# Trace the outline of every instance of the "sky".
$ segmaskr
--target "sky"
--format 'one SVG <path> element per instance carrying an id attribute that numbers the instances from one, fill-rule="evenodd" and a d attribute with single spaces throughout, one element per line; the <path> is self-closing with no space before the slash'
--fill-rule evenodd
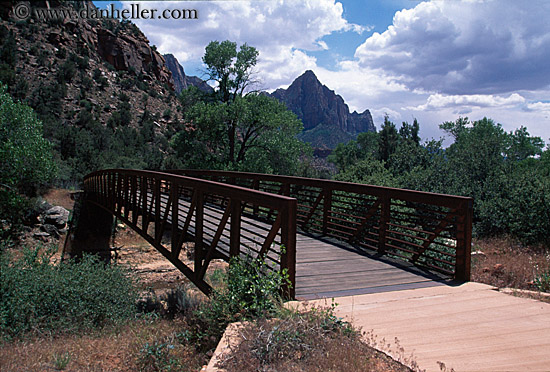
<path id="1" fill-rule="evenodd" d="M 488 117 L 501 124 L 507 132 L 525 125 L 532 136 L 541 136 L 547 144 L 550 140 L 550 0 L 434 0 L 430 1 L 392 0 L 223 0 L 219 1 L 198 1 L 140 2 L 140 6 L 152 9 L 197 9 L 199 19 L 133 20 L 160 52 L 174 54 L 185 69 L 186 74 L 204 77 L 202 59 L 205 46 L 212 40 L 229 40 L 257 47 L 260 57 L 255 68 L 256 89 L 271 90 L 287 87 L 307 69 L 313 70 L 321 82 L 342 96 L 352 111 L 362 112 L 369 108 L 378 130 L 386 113 L 396 125 L 418 118 L 423 139 L 447 137 L 439 128 L 440 123 L 467 116 L 471 121 Z M 120 6 L 129 7 L 137 2 L 123 1 Z M 101 8 L 109 2 L 94 2 Z"/>

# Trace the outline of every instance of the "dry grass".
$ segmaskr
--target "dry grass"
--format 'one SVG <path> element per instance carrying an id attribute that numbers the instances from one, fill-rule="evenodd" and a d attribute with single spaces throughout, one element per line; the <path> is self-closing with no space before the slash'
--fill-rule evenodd
<path id="1" fill-rule="evenodd" d="M 131 372 L 143 370 L 143 365 L 138 362 L 143 355 L 142 350 L 146 344 L 167 343 L 177 338 L 178 333 L 185 325 L 181 319 L 168 320 L 162 319 L 151 320 L 143 319 L 130 322 L 124 326 L 85 335 L 60 336 L 55 338 L 38 338 L 2 344 L 0 348 L 0 371 L 5 372 L 36 371 L 51 371 L 59 369 L 63 358 L 67 355 L 68 363 L 63 370 L 77 372 L 91 372 L 110 371 Z M 170 349 L 170 357 L 178 360 L 183 367 L 185 371 L 198 371 L 206 361 L 206 357 L 195 352 L 193 346 L 185 346 L 178 342 L 173 342 L 174 347 Z"/>
<path id="2" fill-rule="evenodd" d="M 518 244 L 509 239 L 486 239 L 475 241 L 473 251 L 478 253 L 472 255 L 472 280 L 478 282 L 485 283 L 500 288 L 513 288 L 520 289 L 535 290 L 534 281 L 537 275 L 550 268 L 550 257 L 549 252 L 540 247 L 525 247 Z"/>
<path id="3" fill-rule="evenodd" d="M 348 324 L 342 323 L 334 317 L 330 311 L 315 309 L 301 313 L 295 312 L 281 319 L 269 320 L 263 319 L 253 323 L 249 323 L 239 330 L 239 341 L 229 354 L 222 356 L 220 367 L 229 372 L 278 371 L 295 372 L 348 371 L 373 371 L 410 372 L 410 369 L 381 352 L 366 344 L 360 331 Z"/>

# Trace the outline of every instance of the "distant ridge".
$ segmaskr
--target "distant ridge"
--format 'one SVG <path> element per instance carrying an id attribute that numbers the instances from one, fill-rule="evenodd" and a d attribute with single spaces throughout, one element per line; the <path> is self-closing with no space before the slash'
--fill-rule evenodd
<path id="1" fill-rule="evenodd" d="M 206 82 L 199 78 L 195 76 L 189 76 L 185 74 L 184 69 L 173 54 L 165 54 L 163 56 L 166 62 L 166 67 L 171 71 L 175 89 L 178 94 L 183 90 L 188 88 L 190 86 L 194 86 L 201 90 L 201 91 L 209 93 L 213 91 L 213 88 L 209 86 Z"/>

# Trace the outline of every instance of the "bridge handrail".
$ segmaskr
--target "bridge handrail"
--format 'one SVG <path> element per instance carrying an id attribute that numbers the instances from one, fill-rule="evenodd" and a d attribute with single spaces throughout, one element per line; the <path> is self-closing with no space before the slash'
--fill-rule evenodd
<path id="1" fill-rule="evenodd" d="M 470 263 L 473 205 L 473 198 L 458 196 L 321 179 L 313 179 L 300 177 L 226 171 L 206 170 L 167 170 L 168 173 L 221 180 L 227 183 L 239 183 L 246 187 L 265 190 L 298 198 L 298 221 L 303 228 L 314 222 L 319 224 L 311 230 L 356 244 L 368 249 L 375 249 L 380 253 L 391 251 L 395 255 L 413 262 L 447 274 L 453 275 L 456 279 L 466 281 L 470 279 Z M 366 221 L 374 218 L 374 225 L 368 225 Z M 279 189 L 274 188 L 274 184 L 280 185 Z M 304 193 L 304 189 L 309 189 L 308 193 Z"/>
<path id="2" fill-rule="evenodd" d="M 297 184 L 315 187 L 322 185 L 323 188 L 362 193 L 369 193 L 376 196 L 382 196 L 388 193 L 392 195 L 392 198 L 407 199 L 420 202 L 429 200 L 431 204 L 445 206 L 456 206 L 464 202 L 474 201 L 471 197 L 460 196 L 396 188 L 331 180 L 325 179 L 317 179 L 302 177 L 245 172 L 210 170 L 204 170 L 187 169 L 183 170 L 166 170 L 165 173 L 194 176 L 198 177 L 207 175 L 234 178 L 244 178 L 254 180 L 281 182 L 291 184 Z"/>
<path id="3" fill-rule="evenodd" d="M 296 235 L 296 208 L 297 202 L 295 198 L 202 179 L 162 172 L 121 169 L 110 169 L 93 172 L 84 178 L 84 188 L 88 200 L 102 207 L 124 221 L 154 246 L 204 292 L 208 293 L 212 289 L 203 279 L 210 260 L 217 257 L 226 259 L 241 254 L 241 214 L 246 212 L 244 206 L 249 205 L 268 211 L 278 217 L 271 221 L 272 225 L 258 254 L 265 256 L 275 243 L 275 237 L 280 236 L 280 243 L 285 249 L 280 252 L 279 268 L 287 272 L 292 286 L 285 289 L 287 296 L 294 297 L 295 277 Z M 185 235 L 189 233 L 189 226 L 193 217 L 195 218 L 194 232 L 195 244 L 194 271 L 179 259 Z M 207 240 L 204 231 L 204 210 L 214 204 L 221 208 L 218 216 L 220 221 L 211 240 Z M 229 232 L 229 252 L 219 250 L 217 246 L 222 242 L 226 225 L 230 225 Z M 172 229 L 171 247 L 167 249 L 162 243 L 162 237 L 166 229 Z M 184 199 L 188 201 L 188 208 L 182 205 Z M 149 232 L 149 226 L 154 226 L 154 233 Z M 185 220 L 184 226 L 180 226 L 181 217 Z"/>

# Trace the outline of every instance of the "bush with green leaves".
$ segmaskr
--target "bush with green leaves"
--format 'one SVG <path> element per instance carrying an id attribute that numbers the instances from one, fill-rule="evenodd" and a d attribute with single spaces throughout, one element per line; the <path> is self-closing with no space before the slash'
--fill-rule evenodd
<path id="1" fill-rule="evenodd" d="M 194 314 L 191 332 L 188 333 L 188 339 L 196 343 L 198 350 L 209 350 L 215 346 L 223 334 L 228 324 L 237 321 L 266 317 L 270 317 L 276 314 L 282 302 L 280 291 L 282 286 L 286 284 L 290 285 L 286 271 L 282 272 L 271 270 L 263 260 L 249 257 L 243 258 L 233 257 L 227 270 L 226 286 L 213 291 L 210 301 L 203 303 Z"/>
<path id="2" fill-rule="evenodd" d="M 44 333 L 74 332 L 121 322 L 135 315 L 137 295 L 136 281 L 123 266 L 103 263 L 95 256 L 84 256 L 79 262 L 68 260 L 58 263 L 50 261 L 55 247 L 48 249 L 38 247 L 33 249 L 25 248 L 22 258 L 14 259 L 7 253 L 0 255 L 0 333 L 3 338 L 7 339 L 38 331 Z"/>
<path id="3" fill-rule="evenodd" d="M 534 283 L 535 286 L 539 291 L 544 292 L 550 292 L 550 269 L 549 269 L 544 272 L 540 274 L 535 278 Z"/>
<path id="4" fill-rule="evenodd" d="M 31 108 L 23 104 L 14 101 L 7 92 L 5 86 L 0 83 L 0 221 L 6 221 L 0 224 L 0 237 L 4 239 L 14 234 L 21 223 L 28 207 L 26 197 L 33 197 L 54 178 L 56 170 L 52 155 L 51 144 L 42 137 L 42 125 Z"/>
<path id="5" fill-rule="evenodd" d="M 15 102 L 7 92 L 5 86 L 0 85 L 0 183 L 13 188 L 26 195 L 33 196 L 39 188 L 51 181 L 55 174 L 55 167 L 52 158 L 51 144 L 42 137 L 42 125 L 31 108 L 26 105 Z"/>
<path id="6" fill-rule="evenodd" d="M 162 342 L 157 341 L 150 343 L 146 343 L 140 350 L 138 357 L 139 372 L 172 372 L 181 371 L 183 368 L 179 360 L 171 356 L 171 351 L 175 346 L 169 342 Z"/>

